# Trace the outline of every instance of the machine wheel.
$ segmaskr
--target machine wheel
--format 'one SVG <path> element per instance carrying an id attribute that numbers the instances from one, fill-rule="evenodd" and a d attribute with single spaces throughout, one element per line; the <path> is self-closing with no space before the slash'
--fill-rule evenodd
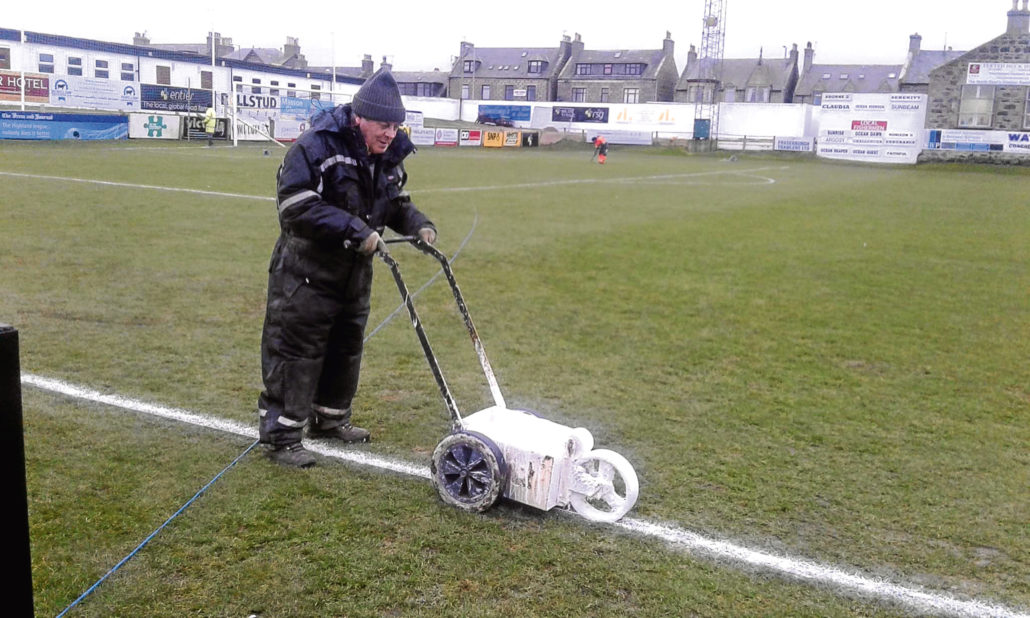
<path id="1" fill-rule="evenodd" d="M 502 454 L 494 442 L 485 436 L 475 432 L 457 432 L 447 436 L 438 444 L 432 456 L 431 467 L 432 480 L 443 502 L 467 511 L 480 512 L 491 507 L 501 497 L 507 482 L 508 470 Z"/>
<path id="2" fill-rule="evenodd" d="M 611 522 L 617 521 L 633 507 L 638 497 L 639 485 L 637 476 L 632 466 L 624 457 L 610 450 L 600 449 L 591 451 L 574 461 L 573 477 L 571 482 L 570 505 L 579 514 L 590 521 Z"/>

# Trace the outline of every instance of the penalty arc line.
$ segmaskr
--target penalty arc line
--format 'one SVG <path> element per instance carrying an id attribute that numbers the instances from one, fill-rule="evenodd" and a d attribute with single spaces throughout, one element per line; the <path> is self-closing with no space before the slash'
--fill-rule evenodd
<path id="1" fill-rule="evenodd" d="M 829 565 L 773 554 L 710 538 L 670 525 L 633 518 L 625 518 L 608 526 L 661 541 L 691 553 L 696 553 L 777 573 L 788 578 L 834 586 L 848 593 L 864 598 L 872 597 L 905 606 L 920 612 L 974 618 L 1030 618 L 1030 614 L 987 602 L 959 599 L 942 594 L 876 579 Z M 61 395 L 241 436 L 253 440 L 257 439 L 257 431 L 250 426 L 228 420 L 209 417 L 183 409 L 163 406 L 117 395 L 107 394 L 59 380 L 23 373 L 20 380 L 23 384 Z M 424 466 L 370 453 L 357 452 L 313 440 L 308 449 L 324 456 L 378 469 L 426 480 L 431 478 L 429 470 Z"/>

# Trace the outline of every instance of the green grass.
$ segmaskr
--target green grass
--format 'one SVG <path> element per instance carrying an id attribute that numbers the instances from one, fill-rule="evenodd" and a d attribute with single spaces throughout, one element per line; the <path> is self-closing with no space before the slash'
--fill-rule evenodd
<path id="1" fill-rule="evenodd" d="M 607 166 L 590 165 L 588 150 L 421 150 L 408 164 L 414 199 L 441 229 L 440 248 L 450 254 L 471 234 L 453 266 L 510 406 L 532 408 L 563 424 L 588 427 L 598 445 L 626 455 L 642 480 L 635 516 L 940 592 L 1022 608 L 1030 607 L 1030 386 L 1030 248 L 1025 170 L 952 166 L 874 167 L 779 157 L 660 156 L 641 150 L 614 148 Z M 332 461 L 306 472 L 280 469 L 251 454 L 74 611 L 74 615 L 453 616 L 841 616 L 906 615 L 907 609 L 713 561 L 573 518 L 505 504 L 481 516 L 444 507 L 428 484 Z M 254 422 L 267 261 L 277 230 L 273 201 L 3 175 L 0 237 L 0 320 L 20 329 L 22 371 L 241 422 Z M 62 398 L 26 386 L 23 396 L 36 613 L 58 614 L 248 446 L 240 439 Z M 131 144 L 0 143 L 0 170 L 271 197 L 282 150 L 157 147 Z M 369 341 L 356 414 L 377 440 L 361 449 L 422 464 L 448 428 L 448 418 L 411 328 L 401 315 Z M 488 406 L 489 394 L 446 285 L 441 280 L 415 300 L 462 411 Z M 436 272 L 429 260 L 399 246 L 394 252 L 412 290 Z M 396 288 L 380 267 L 373 299 L 373 327 L 397 307 Z"/>

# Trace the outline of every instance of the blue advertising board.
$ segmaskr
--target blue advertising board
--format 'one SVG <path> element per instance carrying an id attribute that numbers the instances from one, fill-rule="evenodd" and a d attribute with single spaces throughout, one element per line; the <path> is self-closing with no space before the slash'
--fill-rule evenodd
<path id="1" fill-rule="evenodd" d="M 478 112 L 477 122 L 484 124 L 492 124 L 502 126 L 512 126 L 512 122 L 530 122 L 532 107 L 527 105 L 479 105 Z"/>
<path id="2" fill-rule="evenodd" d="M 279 110 L 281 114 L 294 116 L 301 119 L 309 119 L 318 112 L 324 110 L 330 110 L 336 105 L 329 101 L 324 101 L 317 99 L 287 97 L 279 97 Z"/>
<path id="3" fill-rule="evenodd" d="M 112 115 L 69 114 L 9 111 L 0 113 L 0 139 L 58 140 L 63 139 L 86 140 L 128 139 L 128 120 L 126 116 Z"/>
<path id="4" fill-rule="evenodd" d="M 209 91 L 162 85 L 140 84 L 141 104 L 141 109 L 168 112 L 193 112 L 204 113 L 207 108 L 212 106 L 212 93 Z"/>

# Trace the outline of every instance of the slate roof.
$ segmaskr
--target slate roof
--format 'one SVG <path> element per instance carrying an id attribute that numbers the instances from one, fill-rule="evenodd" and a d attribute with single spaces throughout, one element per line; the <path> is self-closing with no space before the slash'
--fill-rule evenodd
<path id="1" fill-rule="evenodd" d="M 929 73 L 934 69 L 956 59 L 967 52 L 962 51 L 942 50 L 919 50 L 909 60 L 903 70 L 900 81 L 907 84 L 929 84 Z"/>
<path id="2" fill-rule="evenodd" d="M 458 59 L 448 77 L 460 77 L 467 74 L 463 72 L 464 61 L 473 60 L 477 62 L 477 69 L 474 74 L 478 78 L 508 78 L 545 79 L 553 76 L 559 67 L 560 57 L 560 48 L 484 48 L 470 47 L 462 57 Z M 542 73 L 529 73 L 528 66 L 530 61 L 544 61 L 547 65 Z"/>
<path id="3" fill-rule="evenodd" d="M 795 92 L 795 96 L 811 97 L 815 91 L 824 92 L 849 92 L 858 93 L 897 92 L 899 88 L 899 78 L 903 65 L 826 64 L 814 64 L 800 76 Z"/>
<path id="4" fill-rule="evenodd" d="M 794 68 L 794 60 L 790 58 L 776 59 L 747 58 L 743 59 L 722 59 L 720 77 L 721 87 L 732 86 L 739 89 L 744 88 L 750 83 L 771 86 L 773 90 L 782 91 L 788 87 Z M 702 67 L 707 70 L 713 61 L 707 57 L 687 65 L 677 85 L 677 89 L 685 89 L 688 82 L 700 80 L 703 73 Z"/>
<path id="5" fill-rule="evenodd" d="M 571 57 L 559 77 L 564 80 L 575 80 L 579 79 L 592 81 L 605 80 L 627 80 L 655 79 L 664 57 L 664 50 L 583 50 Z M 645 64 L 645 70 L 639 75 L 614 74 L 608 75 L 599 74 L 581 75 L 576 75 L 576 64 Z"/>

